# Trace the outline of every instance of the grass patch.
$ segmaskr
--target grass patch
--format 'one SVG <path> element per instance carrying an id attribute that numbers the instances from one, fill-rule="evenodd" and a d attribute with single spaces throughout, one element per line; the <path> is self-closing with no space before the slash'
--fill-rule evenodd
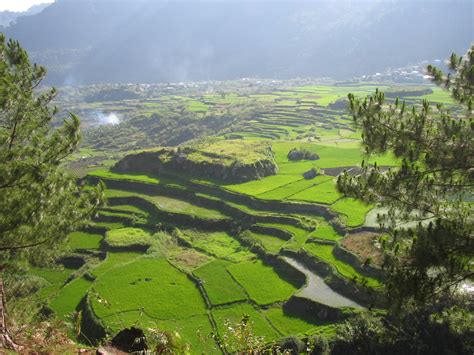
<path id="1" fill-rule="evenodd" d="M 209 106 L 204 103 L 197 101 L 190 101 L 187 107 L 189 111 L 194 112 L 207 112 L 209 108 Z"/>
<path id="2" fill-rule="evenodd" d="M 137 252 L 108 252 L 105 260 L 100 263 L 97 267 L 92 270 L 92 274 L 96 276 L 96 277 L 100 276 L 104 274 L 110 270 L 121 265 L 132 261 L 142 256 L 142 254 Z"/>
<path id="3" fill-rule="evenodd" d="M 281 186 L 289 184 L 293 182 L 301 179 L 301 176 L 274 175 L 258 180 L 250 181 L 245 183 L 232 185 L 226 185 L 225 188 L 230 190 L 244 194 L 251 195 L 257 195 L 262 194 L 268 191 L 273 190 Z"/>
<path id="4" fill-rule="evenodd" d="M 297 335 L 308 334 L 314 332 L 314 329 L 318 327 L 317 323 L 312 323 L 297 317 L 291 316 L 284 313 L 282 307 L 278 306 L 276 307 L 272 307 L 264 311 L 265 315 L 271 322 L 282 334 L 287 335 Z"/>
<path id="5" fill-rule="evenodd" d="M 94 177 L 102 178 L 120 180 L 125 180 L 143 182 L 149 183 L 153 183 L 157 184 L 160 183 L 160 179 L 146 175 L 140 174 L 126 174 L 113 172 L 107 169 L 100 169 L 92 171 L 87 174 Z"/>
<path id="6" fill-rule="evenodd" d="M 51 295 L 58 292 L 62 286 L 66 281 L 72 272 L 76 270 L 67 268 L 61 269 L 50 269 L 32 268 L 29 270 L 29 274 L 41 277 L 47 281 L 50 284 L 38 290 L 37 294 L 40 299 L 51 298 Z"/>
<path id="7" fill-rule="evenodd" d="M 345 222 L 347 226 L 352 227 L 360 226 L 364 224 L 366 215 L 373 207 L 372 205 L 368 205 L 356 199 L 350 198 L 344 198 L 339 200 L 330 207 L 334 211 L 344 215 L 346 218 Z"/>
<path id="8" fill-rule="evenodd" d="M 152 243 L 153 239 L 149 233 L 141 229 L 128 227 L 129 228 L 123 228 L 111 230 L 107 232 L 104 240 L 107 245 L 112 248 L 142 248 L 147 249 Z"/>
<path id="9" fill-rule="evenodd" d="M 56 297 L 53 298 L 49 305 L 55 312 L 58 317 L 64 320 L 67 319 L 67 316 L 75 311 L 83 297 L 92 285 L 92 282 L 87 280 L 83 278 L 78 278 L 70 282 L 60 289 Z"/>
<path id="10" fill-rule="evenodd" d="M 280 251 L 281 247 L 286 243 L 286 241 L 277 237 L 271 235 L 265 234 L 261 234 L 248 231 L 248 236 L 260 242 L 266 250 L 276 254 Z"/>
<path id="11" fill-rule="evenodd" d="M 212 219 L 212 218 L 219 219 L 226 218 L 226 216 L 220 212 L 216 210 L 209 209 L 202 207 L 194 205 L 188 202 L 183 200 L 165 196 L 148 196 L 147 199 L 151 201 L 155 204 L 160 208 L 171 212 L 175 212 L 189 214 Z"/>
<path id="12" fill-rule="evenodd" d="M 211 141 L 197 144 L 191 147 L 192 151 L 186 155 L 188 159 L 195 162 L 205 162 L 229 167 L 238 162 L 242 164 L 254 164 L 259 162 L 264 159 L 272 158 L 271 155 L 268 142 L 263 141 L 259 142 L 255 141 L 246 141 L 238 139 L 234 140 L 221 140 L 217 139 Z"/>
<path id="13" fill-rule="evenodd" d="M 141 258 L 134 261 L 112 269 L 98 278 L 94 284 L 94 289 L 98 296 L 93 299 L 93 307 L 97 316 L 107 322 L 107 318 L 117 313 L 134 310 L 141 311 L 149 317 L 163 320 L 189 317 L 194 315 L 206 313 L 205 304 L 197 288 L 189 278 L 171 265 L 164 259 Z"/>
<path id="14" fill-rule="evenodd" d="M 242 288 L 233 280 L 226 268 L 232 263 L 224 260 L 215 260 L 194 271 L 194 274 L 203 281 L 203 286 L 212 304 L 216 305 L 238 301 L 248 299 Z"/>
<path id="15" fill-rule="evenodd" d="M 308 188 L 308 189 L 302 191 L 291 196 L 290 199 L 295 200 L 318 203 L 329 204 L 333 203 L 342 197 L 343 195 L 337 191 L 335 180 L 332 179 L 322 183 Z"/>
<path id="16" fill-rule="evenodd" d="M 325 244 L 313 243 L 307 243 L 304 247 L 305 250 L 332 265 L 333 265 L 340 274 L 349 279 L 353 279 L 358 282 L 362 282 L 363 278 L 367 280 L 367 285 L 371 287 L 377 287 L 381 285 L 380 282 L 375 279 L 363 276 L 351 265 L 343 262 L 335 257 L 333 253 L 334 246 Z"/>
<path id="17" fill-rule="evenodd" d="M 233 276 L 246 290 L 252 300 L 259 304 L 269 304 L 287 299 L 297 290 L 292 284 L 281 278 L 272 266 L 266 265 L 260 260 L 253 261 L 230 265 L 227 269 Z"/>
<path id="18" fill-rule="evenodd" d="M 280 187 L 276 189 L 268 191 L 262 194 L 258 195 L 259 198 L 269 199 L 280 200 L 287 198 L 293 199 L 292 196 L 315 185 L 317 185 L 329 180 L 332 180 L 332 177 L 321 175 L 313 179 L 307 180 L 303 178 L 302 179 Z"/>
<path id="19" fill-rule="evenodd" d="M 96 250 L 100 248 L 100 244 L 103 238 L 103 236 L 99 234 L 95 234 L 84 232 L 73 232 L 69 234 L 69 238 L 67 244 L 68 247 L 73 250 L 82 249 Z"/>
<path id="20" fill-rule="evenodd" d="M 343 237 L 331 226 L 331 225 L 326 222 L 322 221 L 320 221 L 317 226 L 316 231 L 312 232 L 310 236 L 313 237 L 321 239 L 336 241 Z"/>
<path id="21" fill-rule="evenodd" d="M 126 225 L 122 222 L 95 222 L 94 225 L 98 227 L 102 227 L 107 229 L 108 230 L 112 230 L 122 228 L 126 228 Z"/>
<path id="22" fill-rule="evenodd" d="M 276 223 L 259 223 L 259 225 L 271 227 L 279 229 L 285 230 L 293 234 L 293 238 L 288 241 L 287 244 L 293 244 L 299 247 L 300 247 L 306 242 L 310 235 L 310 232 L 306 230 L 292 225 Z"/>
<path id="23" fill-rule="evenodd" d="M 201 232 L 193 230 L 187 230 L 182 233 L 183 239 L 187 240 L 192 246 L 204 251 L 213 256 L 236 262 L 245 261 L 253 258 L 256 256 L 249 251 L 246 247 L 242 246 L 239 242 L 230 236 L 225 232 Z"/>
<path id="24" fill-rule="evenodd" d="M 232 326 L 241 321 L 244 316 L 249 316 L 254 334 L 260 336 L 264 336 L 266 340 L 270 341 L 279 337 L 279 335 L 270 325 L 263 315 L 251 305 L 247 303 L 242 303 L 229 306 L 219 307 L 212 310 L 212 313 L 216 322 L 219 334 L 222 336 L 226 334 L 225 323 L 228 320 Z"/>
<path id="25" fill-rule="evenodd" d="M 138 215 L 147 217 L 149 216 L 149 212 L 138 207 L 130 205 L 114 205 L 112 206 L 108 206 L 108 209 L 118 212 L 125 212 Z"/>

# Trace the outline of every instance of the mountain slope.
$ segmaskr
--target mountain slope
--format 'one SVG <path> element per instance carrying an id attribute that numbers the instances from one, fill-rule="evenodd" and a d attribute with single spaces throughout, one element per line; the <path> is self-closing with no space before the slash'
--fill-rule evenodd
<path id="1" fill-rule="evenodd" d="M 320 2 L 234 1 L 163 1 L 141 0 L 130 1 L 116 0 L 59 0 L 39 14 L 22 18 L 4 31 L 7 35 L 19 40 L 33 55 L 34 60 L 47 66 L 50 70 L 49 81 L 58 84 L 81 84 L 103 82 L 169 82 L 216 79 L 220 80 L 246 77 L 287 78 L 301 76 L 329 76 L 340 78 L 380 71 L 389 66 L 394 67 L 447 56 L 452 51 L 464 52 L 472 39 L 472 5 L 471 1 L 426 2 L 394 1 L 387 2 L 325 1 Z"/>
<path id="2" fill-rule="evenodd" d="M 38 4 L 31 7 L 28 10 L 20 12 L 8 11 L 0 11 L 0 30 L 2 26 L 5 27 L 9 26 L 12 23 L 19 17 L 22 16 L 29 16 L 34 15 L 40 12 L 50 5 L 49 3 L 44 3 L 46 4 Z"/>

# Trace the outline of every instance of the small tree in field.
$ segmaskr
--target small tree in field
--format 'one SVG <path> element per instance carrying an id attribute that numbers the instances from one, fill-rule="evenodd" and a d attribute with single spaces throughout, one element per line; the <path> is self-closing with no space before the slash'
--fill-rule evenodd
<path id="1" fill-rule="evenodd" d="M 16 348 L 8 334 L 5 319 L 5 297 L 2 279 L 5 273 L 14 272 L 34 261 L 52 260 L 62 241 L 66 238 L 67 234 L 83 225 L 102 202 L 102 188 L 96 188 L 85 191 L 75 183 L 75 179 L 60 169 L 60 163 L 74 151 L 81 137 L 78 118 L 72 113 L 59 128 L 53 129 L 51 125 L 56 109 L 49 106 L 56 94 L 55 88 L 39 94 L 35 91 L 47 71 L 42 67 L 30 64 L 27 53 L 14 41 L 6 42 L 4 36 L 0 34 L 0 271 L 0 346 Z"/>
<path id="2" fill-rule="evenodd" d="M 381 243 L 385 246 L 385 268 L 387 272 L 387 291 L 392 319 L 406 320 L 410 313 L 423 310 L 431 314 L 442 314 L 444 308 L 451 307 L 459 294 L 458 287 L 461 283 L 474 277 L 473 262 L 474 252 L 472 202 L 474 190 L 474 126 L 473 115 L 474 93 L 474 45 L 463 58 L 453 54 L 449 61 L 450 74 L 446 74 L 431 65 L 426 70 L 436 84 L 450 91 L 454 103 L 448 109 L 440 105 L 432 106 L 425 99 L 420 105 L 410 107 L 398 100 L 387 102 L 382 92 L 376 91 L 374 95 L 360 99 L 349 93 L 350 108 L 356 125 L 362 129 L 362 138 L 367 154 L 391 152 L 402 162 L 399 167 L 386 170 L 376 167 L 365 167 L 360 175 L 352 176 L 346 172 L 338 178 L 338 186 L 341 192 L 367 202 L 388 208 L 388 212 L 380 217 L 380 221 L 388 230 L 389 237 Z M 394 227 L 399 222 L 411 222 L 410 226 L 403 229 Z"/>

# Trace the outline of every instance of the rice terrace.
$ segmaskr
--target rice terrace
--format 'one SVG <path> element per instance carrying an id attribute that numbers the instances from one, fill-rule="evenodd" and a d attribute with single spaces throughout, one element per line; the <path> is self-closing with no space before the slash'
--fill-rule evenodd
<path id="1" fill-rule="evenodd" d="M 70 235 L 58 268 L 33 268 L 31 274 L 42 279 L 44 285 L 36 294 L 57 316 L 67 322 L 80 322 L 79 342 L 95 344 L 106 336 L 132 326 L 142 329 L 156 328 L 177 333 L 191 345 L 192 353 L 218 353 L 222 351 L 215 340 L 226 335 L 226 322 L 236 323 L 247 315 L 255 333 L 269 343 L 294 334 L 304 338 L 317 334 L 331 334 L 340 322 L 362 309 L 383 307 L 380 295 L 385 283 L 380 266 L 380 235 L 367 218 L 367 214 L 377 208 L 343 196 L 336 188 L 336 176 L 344 170 L 358 170 L 362 161 L 389 168 L 400 163 L 390 155 L 366 156 L 360 146 L 360 132 L 356 131 L 346 110 L 348 91 L 362 96 L 379 88 L 419 106 L 424 98 L 450 105 L 450 96 L 430 86 L 381 86 L 374 83 L 359 85 L 298 85 L 294 82 L 235 82 L 212 83 L 214 93 L 207 93 L 209 85 L 167 86 L 120 86 L 114 90 L 135 98 L 118 101 L 99 101 L 108 88 L 84 88 L 76 97 L 87 96 L 91 102 L 71 103 L 67 92 L 58 98 L 59 108 L 67 110 L 70 105 L 79 105 L 81 112 L 96 110 L 119 113 L 124 120 L 120 125 L 90 129 L 80 150 L 66 166 L 79 177 L 82 184 L 105 183 L 107 203 L 89 227 Z M 177 111 L 185 117 L 186 132 L 177 131 L 170 125 L 164 135 L 165 147 L 156 147 L 150 137 Z M 364 264 L 369 255 L 373 262 Z"/>
<path id="2" fill-rule="evenodd" d="M 474 83 L 473 0 L 405 1 L 299 0 L 0 0 L 0 355 L 35 354 L 320 355 L 474 355 Z"/>

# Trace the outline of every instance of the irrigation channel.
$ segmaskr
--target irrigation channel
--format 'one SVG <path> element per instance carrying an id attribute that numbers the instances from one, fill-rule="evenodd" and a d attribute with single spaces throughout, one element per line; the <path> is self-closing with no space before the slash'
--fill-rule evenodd
<path id="1" fill-rule="evenodd" d="M 305 287 L 300 290 L 298 294 L 321 304 L 336 308 L 341 307 L 363 308 L 362 306 L 348 298 L 343 296 L 332 289 L 325 283 L 323 278 L 317 275 L 298 261 L 292 258 L 286 256 L 282 258 L 289 264 L 306 275 L 307 282 Z"/>

